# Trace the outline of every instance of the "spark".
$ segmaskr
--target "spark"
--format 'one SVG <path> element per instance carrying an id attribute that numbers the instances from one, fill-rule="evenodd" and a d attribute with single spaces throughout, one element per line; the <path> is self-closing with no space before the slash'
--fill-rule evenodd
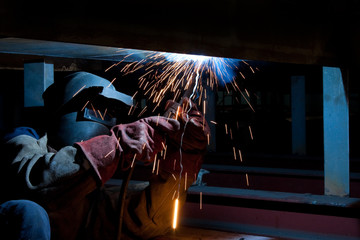
<path id="1" fill-rule="evenodd" d="M 206 114 L 206 101 L 204 99 L 203 104 L 203 113 Z"/>
<path id="2" fill-rule="evenodd" d="M 103 157 L 105 158 L 111 154 L 114 150 L 112 150 Z"/>
<path id="3" fill-rule="evenodd" d="M 203 131 L 205 128 L 205 124 L 206 120 L 205 119 L 205 114 L 203 117 L 203 123 L 202 127 Z"/>
<path id="4" fill-rule="evenodd" d="M 169 99 L 177 101 L 182 97 L 191 93 L 192 100 L 198 99 L 200 104 L 203 97 L 207 99 L 207 91 L 204 85 L 208 85 L 212 91 L 219 86 L 225 86 L 228 92 L 230 91 L 227 84 L 232 83 L 231 85 L 235 91 L 241 90 L 233 84 L 236 79 L 238 74 L 245 80 L 244 74 L 239 71 L 239 65 L 244 64 L 250 69 L 252 73 L 256 73 L 247 61 L 236 59 L 199 55 L 175 53 L 134 50 L 130 49 L 131 53 L 125 56 L 124 59 L 117 64 L 110 66 L 106 71 L 122 62 L 126 58 L 134 54 L 140 54 L 145 57 L 140 61 L 134 61 L 126 64 L 121 68 L 120 72 L 127 74 L 141 70 L 145 71 L 139 78 L 139 89 L 144 90 L 144 96 L 151 102 L 155 104 L 153 111 L 159 106 L 162 101 Z M 199 80 L 197 86 L 193 88 L 195 75 Z M 123 52 L 129 52 L 129 50 L 122 49 Z M 193 90 L 192 93 L 188 91 Z"/>
<path id="5" fill-rule="evenodd" d="M 177 224 L 178 210 L 178 205 L 179 199 L 177 198 L 175 199 L 174 208 L 173 223 L 172 227 L 174 228 L 172 229 L 176 229 Z"/>
<path id="6" fill-rule="evenodd" d="M 138 91 L 136 91 L 132 96 L 132 98 L 133 100 L 138 93 Z"/>
<path id="7" fill-rule="evenodd" d="M 185 172 L 185 178 L 184 189 L 186 192 L 187 187 L 186 189 L 187 185 L 187 172 Z"/>
<path id="8" fill-rule="evenodd" d="M 246 177 L 246 181 L 248 187 L 249 185 L 249 180 L 247 172 L 245 175 Z"/>
<path id="9" fill-rule="evenodd" d="M 104 118 L 101 113 L 99 109 L 98 112 L 100 116 L 101 119 L 104 120 Z"/>
<path id="10" fill-rule="evenodd" d="M 107 111 L 107 107 L 104 112 L 103 118 L 104 117 L 105 118 Z"/>
<path id="11" fill-rule="evenodd" d="M 74 97 L 82 90 L 87 86 L 85 85 L 83 86 L 75 93 L 74 94 L 72 97 Z"/>
<path id="12" fill-rule="evenodd" d="M 82 112 L 84 110 L 87 105 L 90 101 L 88 100 L 81 110 Z"/>
<path id="13" fill-rule="evenodd" d="M 248 97 L 250 97 L 250 93 L 246 90 L 248 89 L 244 89 Z"/>
<path id="14" fill-rule="evenodd" d="M 173 201 L 175 198 L 175 196 L 177 192 L 176 189 L 173 194 L 172 199 Z"/>
<path id="15" fill-rule="evenodd" d="M 133 168 L 136 157 L 136 153 L 135 153 L 131 164 L 131 168 Z"/>
<path id="16" fill-rule="evenodd" d="M 153 166 L 152 173 L 154 173 L 155 172 L 155 168 L 157 160 L 157 156 L 156 154 L 153 162 Z"/>
<path id="17" fill-rule="evenodd" d="M 144 113 L 147 109 L 147 107 L 146 105 L 140 113 L 139 113 L 138 117 L 139 117 L 144 114 Z"/>
<path id="18" fill-rule="evenodd" d="M 255 72 L 251 66 L 249 66 L 249 67 L 254 74 Z"/>
<path id="19" fill-rule="evenodd" d="M 156 126 L 158 126 L 160 117 L 160 112 L 157 117 Z"/>
<path id="20" fill-rule="evenodd" d="M 111 86 L 116 79 L 116 76 L 109 84 L 107 87 L 108 88 Z"/>
<path id="21" fill-rule="evenodd" d="M 167 149 L 166 145 L 164 148 L 164 152 L 163 159 L 167 158 L 166 157 Z"/>
<path id="22" fill-rule="evenodd" d="M 97 118 L 98 117 L 95 109 L 92 103 L 91 102 L 91 106 L 96 117 Z"/>
<path id="23" fill-rule="evenodd" d="M 137 102 L 133 108 L 132 110 L 132 114 L 131 112 L 130 115 L 134 114 L 134 112 L 137 107 L 139 103 Z"/>
<path id="24" fill-rule="evenodd" d="M 132 110 L 134 106 L 132 104 L 129 110 L 128 115 L 130 115 Z"/>
<path id="25" fill-rule="evenodd" d="M 208 93 L 207 89 L 214 91 L 219 87 L 225 87 L 228 94 L 233 91 L 239 92 L 248 104 L 250 108 L 254 111 L 248 98 L 250 98 L 247 91 L 240 88 L 235 82 L 238 76 L 245 80 L 245 75 L 239 69 L 239 65 L 243 63 L 254 73 L 254 69 L 244 60 L 197 55 L 182 54 L 161 52 L 143 51 L 134 50 L 134 52 L 127 55 L 124 59 L 139 51 L 144 56 L 144 60 L 127 63 L 121 68 L 120 73 L 127 74 L 142 70 L 138 81 L 139 93 L 137 92 L 133 95 L 133 99 L 140 95 L 146 99 L 146 105 L 139 114 L 138 118 L 148 110 L 149 113 L 161 108 L 163 102 L 171 99 L 175 102 L 179 102 L 183 96 L 189 98 L 189 109 L 190 111 L 192 102 L 203 103 L 202 110 L 204 115 L 203 126 L 204 127 Z M 178 195 L 175 201 L 173 227 L 175 230 L 178 212 L 178 201 L 180 189 L 179 183 Z M 179 160 L 180 172 L 179 177 L 181 182 L 183 168 L 182 163 L 182 152 L 180 147 L 180 153 Z M 188 121 L 186 121 L 180 143 L 182 147 L 183 137 Z M 153 172 L 157 164 L 159 166 L 160 156 L 156 163 L 154 161 Z M 200 192 L 200 209 L 202 209 L 202 192 Z M 227 124 L 225 124 L 226 134 L 229 134 Z M 166 154 L 165 146 L 160 155 Z M 186 189 L 187 174 L 185 171 L 185 187 Z M 134 112 L 135 107 L 132 107 L 128 113 Z M 173 167 L 176 168 L 176 159 L 174 159 Z M 236 159 L 236 150 L 234 147 L 234 155 Z M 230 134 L 232 140 L 232 131 L 230 127 Z M 110 66 L 107 71 L 111 68 L 119 64 Z M 208 145 L 210 142 L 210 138 L 208 134 Z M 173 197 L 174 200 L 176 192 L 175 190 Z M 175 117 L 178 118 L 178 110 Z M 212 121 L 213 125 L 218 123 Z M 246 91 L 245 95 L 242 91 Z M 184 112 L 187 112 L 185 107 Z M 197 177 L 195 172 L 195 179 Z"/>
<path id="26" fill-rule="evenodd" d="M 116 66 L 116 62 L 115 64 L 113 64 L 109 67 L 106 69 L 105 68 L 105 72 L 106 72 L 115 66 Z"/>
<path id="27" fill-rule="evenodd" d="M 120 137 L 118 137 L 117 142 L 117 146 L 120 150 Z"/>
<path id="28" fill-rule="evenodd" d="M 182 107 L 178 106 L 177 109 L 175 116 L 175 120 L 178 120 L 178 116 L 180 115 L 180 108 Z"/>
<path id="29" fill-rule="evenodd" d="M 249 126 L 249 131 L 251 139 L 252 140 L 253 140 L 253 136 L 251 128 L 251 126 Z"/>
<path id="30" fill-rule="evenodd" d="M 239 72 L 243 79 L 245 79 L 245 77 L 242 72 Z"/>
<path id="31" fill-rule="evenodd" d="M 160 158 L 159 160 L 158 158 L 157 164 L 157 168 L 156 175 L 158 175 L 159 171 Z"/>

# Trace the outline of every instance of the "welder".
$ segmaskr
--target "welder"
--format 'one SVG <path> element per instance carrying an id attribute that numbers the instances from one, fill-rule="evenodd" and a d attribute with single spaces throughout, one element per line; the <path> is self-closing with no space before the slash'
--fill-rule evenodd
<path id="1" fill-rule="evenodd" d="M 166 234 L 171 227 L 172 209 L 176 190 L 181 203 L 184 203 L 187 189 L 195 180 L 205 153 L 209 128 L 203 116 L 197 109 L 195 104 L 188 99 L 184 99 L 181 105 L 169 100 L 163 112 L 177 114 L 176 119 L 159 116 L 148 117 L 136 120 L 128 120 L 128 109 L 133 103 L 131 97 L 116 90 L 108 80 L 87 72 L 76 72 L 53 84 L 43 94 L 48 126 L 46 135 L 39 137 L 35 134 L 26 134 L 18 129 L 9 135 L 5 145 L 6 155 L 0 163 L 3 177 L 8 181 L 1 181 L 3 191 L 1 200 L 25 199 L 33 201 L 43 207 L 49 215 L 52 239 L 115 239 L 118 233 L 120 205 L 123 203 L 121 234 L 122 239 L 150 239 Z M 119 187 L 110 187 L 107 182 L 117 171 L 132 168 L 136 162 L 150 163 L 166 145 L 167 150 L 166 158 L 161 160 L 157 174 L 152 175 L 145 187 L 130 192 L 124 201 L 119 200 Z"/>

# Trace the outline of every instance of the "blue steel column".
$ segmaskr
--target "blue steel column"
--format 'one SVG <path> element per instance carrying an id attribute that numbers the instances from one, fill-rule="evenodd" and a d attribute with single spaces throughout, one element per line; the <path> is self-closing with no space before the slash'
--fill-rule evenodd
<path id="1" fill-rule="evenodd" d="M 324 133 L 324 169 L 325 195 L 348 196 L 349 194 L 349 111 L 347 95 L 347 87 L 343 80 L 341 71 L 339 68 L 329 67 L 323 67 L 323 111 Z"/>
<path id="2" fill-rule="evenodd" d="M 306 101 L 305 96 L 305 76 L 292 76 L 291 79 L 291 104 L 292 126 L 292 154 L 305 155 L 306 153 L 306 112 L 305 105 Z"/>
<path id="3" fill-rule="evenodd" d="M 44 105 L 42 97 L 42 93 L 46 90 L 46 88 L 54 82 L 54 69 L 53 64 L 42 62 L 33 62 L 29 63 L 25 63 L 24 66 L 24 107 L 39 107 Z"/>

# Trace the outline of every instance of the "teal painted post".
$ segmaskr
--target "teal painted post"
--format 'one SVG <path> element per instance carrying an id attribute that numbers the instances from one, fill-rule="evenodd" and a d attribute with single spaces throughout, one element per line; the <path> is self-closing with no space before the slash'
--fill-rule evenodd
<path id="1" fill-rule="evenodd" d="M 344 84 L 341 69 L 334 67 L 323 67 L 323 112 L 324 134 L 324 185 L 325 195 L 345 196 L 349 196 L 349 113 L 349 108 L 347 94 L 347 84 Z"/>
<path id="2" fill-rule="evenodd" d="M 24 107 L 40 107 L 44 105 L 42 97 L 43 92 L 45 91 L 47 87 L 51 85 L 54 81 L 54 68 L 53 64 L 42 62 L 32 62 L 30 63 L 25 63 L 24 66 Z"/>

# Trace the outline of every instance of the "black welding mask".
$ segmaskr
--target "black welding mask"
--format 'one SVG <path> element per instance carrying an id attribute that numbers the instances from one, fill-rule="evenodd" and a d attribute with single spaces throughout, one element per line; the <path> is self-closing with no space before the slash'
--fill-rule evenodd
<path id="1" fill-rule="evenodd" d="M 48 118 L 47 123 L 47 129 L 49 142 L 50 146 L 58 149 L 65 146 L 73 145 L 73 143 L 87 140 L 95 136 L 109 134 L 109 128 L 119 123 L 129 122 L 128 113 L 129 109 L 133 103 L 132 97 L 123 93 L 117 91 L 110 81 L 96 75 L 86 72 L 77 72 L 67 76 L 61 81 L 57 81 L 46 89 L 43 95 L 44 103 Z"/>

